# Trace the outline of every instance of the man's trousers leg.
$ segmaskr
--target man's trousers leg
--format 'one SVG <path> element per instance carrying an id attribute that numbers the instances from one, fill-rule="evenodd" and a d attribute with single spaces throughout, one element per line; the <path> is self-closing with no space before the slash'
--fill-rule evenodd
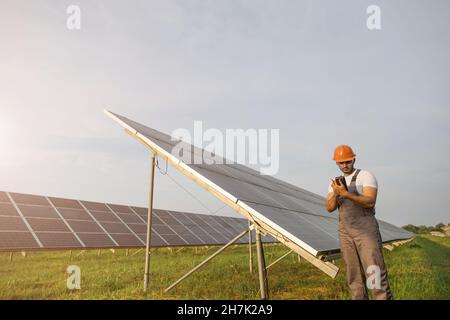
<path id="1" fill-rule="evenodd" d="M 387 300 L 394 299 L 388 281 L 387 269 L 384 262 L 382 240 L 378 228 L 378 223 L 371 224 L 373 225 L 368 225 L 367 229 L 353 237 L 353 240 L 356 245 L 359 257 L 366 276 L 369 281 L 369 287 L 372 291 L 373 298 L 377 300 Z"/>
<path id="2" fill-rule="evenodd" d="M 350 288 L 351 292 L 352 300 L 367 300 L 368 298 L 365 282 L 366 280 L 364 271 L 361 266 L 360 260 L 357 248 L 355 243 L 348 233 L 344 229 L 340 229 L 339 234 L 341 251 L 341 255 L 346 265 L 347 284 Z"/>

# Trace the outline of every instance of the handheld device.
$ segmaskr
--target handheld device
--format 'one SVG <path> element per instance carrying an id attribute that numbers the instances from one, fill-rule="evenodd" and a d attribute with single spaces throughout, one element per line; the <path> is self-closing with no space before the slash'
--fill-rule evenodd
<path id="1" fill-rule="evenodd" d="M 335 178 L 335 180 L 338 185 L 343 185 L 348 192 L 348 189 L 346 181 L 344 176 L 339 176 Z"/>

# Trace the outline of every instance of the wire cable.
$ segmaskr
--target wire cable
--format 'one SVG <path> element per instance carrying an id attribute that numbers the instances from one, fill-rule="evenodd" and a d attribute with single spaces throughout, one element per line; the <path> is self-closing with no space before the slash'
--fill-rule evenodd
<path id="1" fill-rule="evenodd" d="M 182 185 L 175 180 L 168 172 L 168 164 L 166 160 L 166 168 L 164 173 L 160 168 L 159 165 L 158 157 L 156 160 L 157 160 L 155 166 L 157 167 L 161 174 L 166 176 L 172 181 L 179 187 L 192 197 L 194 199 L 204 208 L 213 215 L 227 206 L 226 204 L 219 208 L 213 211 L 202 201 L 191 192 Z"/>

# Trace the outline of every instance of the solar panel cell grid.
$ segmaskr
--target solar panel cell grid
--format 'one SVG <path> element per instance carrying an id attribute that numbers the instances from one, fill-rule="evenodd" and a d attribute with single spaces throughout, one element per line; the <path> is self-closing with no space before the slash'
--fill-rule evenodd
<path id="1" fill-rule="evenodd" d="M 53 219 L 31 218 L 27 218 L 27 221 L 31 227 L 33 231 L 55 231 L 66 232 L 70 232 L 70 230 L 61 219 Z"/>
<path id="2" fill-rule="evenodd" d="M 154 215 L 157 218 L 154 220 L 158 219 L 162 221 L 163 223 L 171 225 L 175 224 L 179 224 L 179 222 L 167 213 L 167 212 L 159 210 L 155 210 Z"/>
<path id="3" fill-rule="evenodd" d="M 139 216 L 138 216 L 134 214 L 125 214 L 117 213 L 118 216 L 123 222 L 128 223 L 143 223 Z"/>
<path id="4" fill-rule="evenodd" d="M 12 204 L 4 203 L 0 203 L 0 216 L 20 216 L 16 209 L 15 208 Z"/>
<path id="5" fill-rule="evenodd" d="M 178 212 L 177 215 L 180 219 L 182 219 L 184 225 L 191 227 L 192 226 L 196 226 L 195 221 L 194 223 L 190 217 L 193 214 L 181 213 Z"/>
<path id="6" fill-rule="evenodd" d="M 28 229 L 21 217 L 0 217 L 0 231 L 28 231 Z"/>
<path id="7" fill-rule="evenodd" d="M 147 208 L 137 207 L 131 206 L 130 208 L 136 213 L 139 215 L 141 215 L 146 216 L 147 214 Z"/>
<path id="8" fill-rule="evenodd" d="M 147 209 L 143 208 L 86 201 L 81 201 L 61 198 L 30 195 L 14 193 L 10 196 L 21 203 L 17 205 L 24 217 L 15 209 L 14 203 L 10 203 L 7 193 L 3 192 L 0 196 L 0 212 L 0 250 L 12 249 L 32 249 L 40 247 L 28 229 L 25 220 L 45 248 L 103 248 L 120 246 L 127 247 L 143 247 L 146 236 Z M 238 222 L 243 219 L 202 215 L 156 209 L 152 218 L 152 246 L 207 245 L 224 244 L 241 231 L 241 226 Z M 17 240 L 15 244 L 10 243 Z M 241 224 L 246 227 L 246 223 Z"/>
<path id="9" fill-rule="evenodd" d="M 109 236 L 103 233 L 77 233 L 78 237 L 82 240 L 86 247 L 97 248 L 111 248 L 116 246 L 114 242 L 109 238 Z"/>
<path id="10" fill-rule="evenodd" d="M 0 250 L 26 249 L 36 249 L 40 247 L 30 232 L 20 232 L 14 231 L 16 232 L 0 232 Z"/>
<path id="11" fill-rule="evenodd" d="M 81 244 L 72 233 L 56 233 L 40 232 L 36 232 L 37 236 L 43 245 L 44 247 L 61 248 L 79 248 L 82 246 Z"/>
<path id="12" fill-rule="evenodd" d="M 216 230 L 222 235 L 226 237 L 231 237 L 235 236 L 235 233 L 230 231 L 230 230 L 223 225 L 223 223 L 219 223 L 216 217 L 205 216 L 203 217 L 202 217 L 205 221 L 207 223 L 213 228 Z"/>
<path id="13" fill-rule="evenodd" d="M 178 236 L 179 235 L 185 239 L 187 238 L 185 237 L 191 237 L 195 235 L 189 230 L 185 227 L 181 225 L 174 225 L 176 226 L 171 226 L 171 227 L 175 232 Z"/>
<path id="14" fill-rule="evenodd" d="M 163 225 L 155 225 L 151 227 L 159 234 L 162 235 L 175 234 L 175 233 L 172 229 L 167 226 Z"/>
<path id="15" fill-rule="evenodd" d="M 232 224 L 223 218 L 218 216 L 219 217 L 216 217 L 223 227 L 224 228 L 230 233 L 235 234 L 240 232 L 240 231 L 235 229 Z"/>
<path id="16" fill-rule="evenodd" d="M 221 233 L 213 228 L 203 220 L 203 217 L 200 217 L 200 214 L 199 217 L 191 217 L 194 222 L 200 227 L 208 234 L 213 238 L 217 240 L 221 243 L 225 243 L 227 242 L 227 238 L 221 235 Z"/>
<path id="17" fill-rule="evenodd" d="M 7 192 L 0 191 L 0 203 L 10 203 L 10 200 L 7 194 L 5 193 Z"/>
<path id="18" fill-rule="evenodd" d="M 142 233 L 146 233 L 147 229 L 147 228 L 146 224 L 133 224 L 129 223 L 131 224 L 127 224 L 133 231 L 133 232 L 137 234 Z M 152 228 L 153 230 L 155 229 L 153 228 Z"/>
<path id="19" fill-rule="evenodd" d="M 159 235 L 166 240 L 166 242 L 176 246 L 181 245 L 188 245 L 188 243 L 178 236 L 174 234 L 171 235 L 167 234 L 165 235 Z"/>
<path id="20" fill-rule="evenodd" d="M 83 210 L 83 208 L 77 200 L 66 199 L 51 197 L 49 197 L 50 202 L 56 207 L 59 208 L 66 208 Z"/>
<path id="21" fill-rule="evenodd" d="M 96 222 L 90 221 L 89 221 L 68 220 L 67 221 L 68 223 L 75 232 L 86 232 L 103 233 L 103 231 Z"/>
<path id="22" fill-rule="evenodd" d="M 133 212 L 129 207 L 122 205 L 120 205 L 108 204 L 108 207 L 112 210 L 117 213 L 124 213 L 133 214 Z"/>
<path id="23" fill-rule="evenodd" d="M 213 237 L 207 233 L 202 232 L 198 232 L 197 234 L 196 232 L 196 236 L 200 238 L 204 243 L 209 244 L 220 244 L 219 240 Z"/>
<path id="24" fill-rule="evenodd" d="M 42 196 L 32 195 L 17 193 L 10 193 L 10 194 L 13 199 L 17 204 L 36 205 L 46 206 L 50 206 L 50 205 L 46 198 Z"/>
<path id="25" fill-rule="evenodd" d="M 102 222 L 101 223 L 101 224 L 107 232 L 111 234 L 113 233 L 117 233 L 130 234 L 131 232 L 124 224 L 120 223 Z"/>
<path id="26" fill-rule="evenodd" d="M 101 211 L 108 212 L 110 211 L 106 205 L 107 204 L 102 203 L 87 201 L 81 201 L 82 204 L 86 209 L 96 211 Z"/>
<path id="27" fill-rule="evenodd" d="M 189 243 L 190 244 L 195 245 L 199 245 L 206 244 L 197 237 L 190 235 L 182 235 L 183 239 Z"/>
<path id="28" fill-rule="evenodd" d="M 64 217 L 62 218 L 68 219 L 77 220 L 94 221 L 90 215 L 84 210 L 73 209 L 63 208 L 58 208 L 58 212 Z"/>
<path id="29" fill-rule="evenodd" d="M 91 214 L 95 219 L 95 220 L 103 222 L 120 222 L 120 220 L 111 212 L 97 211 L 89 210 L 89 211 Z"/>
<path id="30" fill-rule="evenodd" d="M 119 246 L 130 247 L 140 247 L 144 244 L 143 243 L 138 237 L 132 234 L 111 234 L 111 235 L 118 244 Z"/>
<path id="31" fill-rule="evenodd" d="M 19 208 L 22 213 L 25 217 L 46 218 L 59 218 L 58 214 L 55 211 L 52 207 L 48 206 L 44 206 L 22 205 L 18 205 Z"/>
<path id="32" fill-rule="evenodd" d="M 151 245 L 154 246 L 167 246 L 168 244 L 159 236 L 155 234 L 152 234 L 151 239 Z M 138 236 L 145 244 L 146 238 L 146 234 L 138 234 Z"/>

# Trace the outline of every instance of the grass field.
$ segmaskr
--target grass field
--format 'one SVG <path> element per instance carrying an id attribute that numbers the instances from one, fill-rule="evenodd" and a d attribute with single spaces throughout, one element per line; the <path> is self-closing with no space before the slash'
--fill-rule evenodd
<path id="1" fill-rule="evenodd" d="M 142 286 L 144 259 L 143 251 L 131 256 L 135 249 L 129 251 L 129 256 L 125 255 L 125 250 L 116 250 L 114 254 L 107 250 L 102 250 L 100 257 L 97 250 L 87 251 L 79 255 L 80 251 L 74 251 L 71 260 L 69 251 L 39 252 L 29 252 L 25 258 L 16 252 L 10 264 L 9 253 L 0 253 L 0 299 L 259 299 L 259 287 L 256 262 L 256 249 L 254 253 L 254 274 L 249 273 L 247 246 L 238 246 L 227 250 L 167 294 L 163 292 L 165 288 L 213 252 L 217 248 L 185 248 L 178 253 L 176 248 L 170 251 L 166 248 L 152 251 L 150 291 L 147 295 L 143 293 Z M 450 299 L 450 238 L 441 238 L 430 236 L 418 236 L 414 240 L 392 252 L 384 251 L 392 288 L 396 299 Z M 288 257 L 269 269 L 269 291 L 271 299 L 350 299 L 345 280 L 345 272 L 341 259 L 335 262 L 342 267 L 337 278 L 333 280 L 301 258 L 299 262 L 296 254 L 291 253 Z M 70 265 L 78 265 L 81 269 L 81 290 L 69 290 L 66 286 L 67 275 L 66 268 Z M 267 265 L 286 252 L 287 248 L 277 243 L 265 247 Z"/>

